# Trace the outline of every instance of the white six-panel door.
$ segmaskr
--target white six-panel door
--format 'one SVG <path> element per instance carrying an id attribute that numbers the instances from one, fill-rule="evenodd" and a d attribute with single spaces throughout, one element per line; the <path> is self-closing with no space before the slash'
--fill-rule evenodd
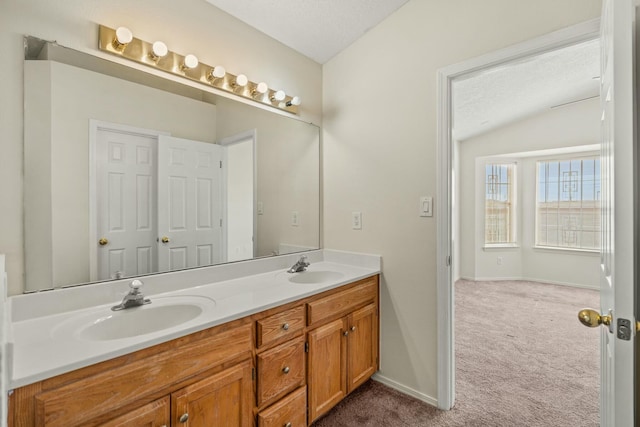
<path id="1" fill-rule="evenodd" d="M 96 135 L 95 153 L 96 183 L 96 242 L 91 243 L 97 247 L 97 275 L 96 280 L 147 274 L 157 271 L 156 240 L 157 236 L 155 212 L 156 198 L 156 151 L 157 139 L 150 136 L 118 131 L 110 129 L 98 128 Z"/>
<path id="2" fill-rule="evenodd" d="M 158 154 L 158 212 L 159 250 L 159 270 L 165 271 L 209 265 L 221 262 L 222 230 L 222 213 L 224 208 L 222 198 L 221 148 L 219 145 L 160 135 Z"/>
<path id="3" fill-rule="evenodd" d="M 601 426 L 634 426 L 634 343 L 635 339 L 634 296 L 634 131 L 634 37 L 633 33 L 635 10 L 632 0 L 604 0 L 601 24 L 601 43 L 602 49 L 601 70 L 602 140 L 601 167 L 602 173 L 602 239 L 601 268 L 601 314 L 606 315 L 611 314 L 611 326 L 601 328 Z M 624 337 L 626 330 L 630 333 L 628 337 Z M 625 331 L 625 320 L 629 325 Z"/>

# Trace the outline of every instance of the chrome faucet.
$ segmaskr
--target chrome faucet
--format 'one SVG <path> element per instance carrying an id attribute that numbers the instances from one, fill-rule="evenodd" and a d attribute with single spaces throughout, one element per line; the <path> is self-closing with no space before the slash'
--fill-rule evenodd
<path id="1" fill-rule="evenodd" d="M 289 273 L 293 273 L 305 271 L 306 269 L 310 264 L 307 260 L 307 257 L 303 254 L 298 261 L 290 268 L 286 271 Z"/>
<path id="2" fill-rule="evenodd" d="M 151 299 L 145 298 L 140 289 L 143 285 L 142 281 L 135 279 L 129 285 L 130 289 L 129 293 L 125 296 L 120 304 L 115 306 L 111 307 L 111 310 L 116 311 L 139 306 L 151 303 Z"/>

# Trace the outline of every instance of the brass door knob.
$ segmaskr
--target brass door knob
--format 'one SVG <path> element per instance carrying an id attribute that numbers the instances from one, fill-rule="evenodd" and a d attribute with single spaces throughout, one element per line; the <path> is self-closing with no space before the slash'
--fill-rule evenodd
<path id="1" fill-rule="evenodd" d="M 166 244 L 167 243 L 171 242 L 170 241 L 170 240 L 167 236 L 164 236 L 161 238 L 161 242 Z"/>
<path id="2" fill-rule="evenodd" d="M 582 309 L 578 314 L 579 319 L 582 324 L 588 327 L 596 327 L 601 325 L 605 325 L 607 326 L 611 325 L 612 318 L 611 314 L 607 315 L 601 315 L 598 311 L 591 309 Z"/>
<path id="3" fill-rule="evenodd" d="M 103 237 L 104 238 L 100 238 L 98 242 L 100 244 L 98 245 L 104 246 L 108 244 L 109 243 L 108 239 Z"/>

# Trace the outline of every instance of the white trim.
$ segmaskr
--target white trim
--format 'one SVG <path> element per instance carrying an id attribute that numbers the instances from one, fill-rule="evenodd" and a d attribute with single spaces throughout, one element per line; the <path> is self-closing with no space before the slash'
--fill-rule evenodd
<path id="1" fill-rule="evenodd" d="M 459 279 L 476 282 L 497 281 L 523 281 L 534 282 L 542 284 L 548 284 L 562 286 L 585 289 L 595 290 L 599 290 L 599 286 L 592 286 L 576 283 L 557 281 L 545 279 L 528 277 L 471 277 L 463 276 Z"/>
<path id="2" fill-rule="evenodd" d="M 155 138 L 157 143 L 158 137 L 161 135 L 171 136 L 169 132 L 136 127 L 93 119 L 89 119 L 89 124 L 89 254 L 90 282 L 97 281 L 97 269 L 98 249 L 95 243 L 98 241 L 96 220 L 97 216 L 97 179 L 95 166 L 96 162 L 96 147 L 98 130 L 102 130 L 146 137 Z"/>
<path id="3" fill-rule="evenodd" d="M 375 373 L 372 377 L 373 380 L 385 385 L 402 393 L 408 395 L 428 404 L 432 406 L 438 406 L 438 400 L 433 397 L 420 392 L 412 388 L 406 386 L 390 379 L 384 376 L 379 373 Z"/>
<path id="4" fill-rule="evenodd" d="M 561 247 L 541 246 L 535 245 L 531 248 L 536 251 L 558 253 L 568 253 L 586 255 L 596 256 L 600 256 L 600 251 L 598 250 L 587 249 L 577 248 Z"/>
<path id="5" fill-rule="evenodd" d="M 454 292 L 451 279 L 453 271 L 446 261 L 451 256 L 452 238 L 451 175 L 452 171 L 451 154 L 453 143 L 451 132 L 452 82 L 456 77 L 465 76 L 511 61 L 532 56 L 599 37 L 600 19 L 594 19 L 471 59 L 438 70 L 437 75 L 437 190 L 438 209 L 437 216 L 437 302 L 438 306 L 437 321 L 437 359 L 438 363 L 437 372 L 438 408 L 449 409 L 453 407 L 455 396 L 454 338 L 453 328 Z M 459 262 L 455 258 L 451 262 Z"/>

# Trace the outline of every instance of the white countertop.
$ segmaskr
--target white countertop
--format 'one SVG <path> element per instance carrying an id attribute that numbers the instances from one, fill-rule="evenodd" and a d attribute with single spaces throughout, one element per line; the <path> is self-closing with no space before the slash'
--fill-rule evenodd
<path id="1" fill-rule="evenodd" d="M 115 299 L 103 304 L 39 316 L 28 317 L 21 313 L 15 313 L 10 330 L 9 344 L 11 359 L 10 388 L 16 388 L 180 337 L 316 294 L 361 279 L 380 273 L 380 258 L 375 256 L 343 253 L 332 251 L 319 251 L 320 255 L 314 254 L 309 271 L 330 271 L 342 273 L 340 279 L 313 284 L 293 283 L 289 280 L 293 275 L 280 268 L 269 270 L 275 264 L 263 263 L 264 272 L 190 287 L 179 285 L 180 289 L 154 294 L 144 294 L 152 300 L 151 304 L 143 307 L 152 307 L 154 299 L 160 304 L 171 299 L 178 301 L 182 298 L 191 297 L 205 301 L 206 309 L 194 319 L 173 327 L 139 336 L 101 341 L 90 341 L 78 337 L 71 326 L 78 319 L 98 311 L 106 316 L 114 313 L 109 309 L 121 300 Z M 19 297 L 15 310 L 23 312 L 29 301 L 28 295 Z M 64 295 L 62 289 L 59 294 L 52 294 L 49 303 L 53 304 Z M 46 296 L 38 296 L 37 305 L 47 304 Z M 173 279 L 180 279 L 180 274 L 173 274 Z M 286 260 L 297 259 L 296 255 Z"/>

